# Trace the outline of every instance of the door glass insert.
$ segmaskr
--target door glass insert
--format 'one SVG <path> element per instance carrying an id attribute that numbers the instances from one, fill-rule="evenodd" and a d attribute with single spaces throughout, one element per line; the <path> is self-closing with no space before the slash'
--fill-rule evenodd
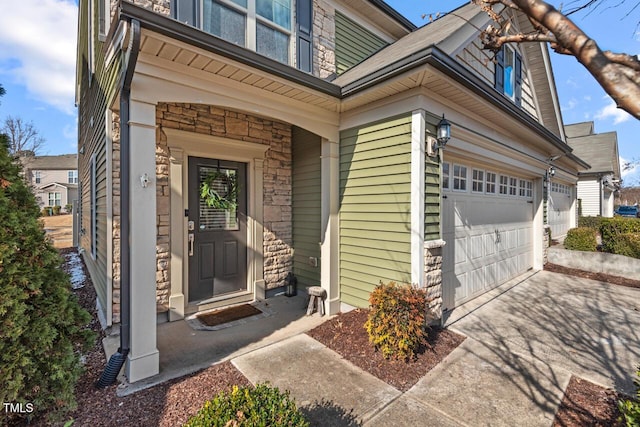
<path id="1" fill-rule="evenodd" d="M 237 206 L 238 208 L 238 181 L 237 170 L 233 169 L 210 167 L 212 166 L 199 166 L 199 187 L 200 191 L 199 204 L 199 227 L 200 231 L 214 230 L 239 230 Z"/>

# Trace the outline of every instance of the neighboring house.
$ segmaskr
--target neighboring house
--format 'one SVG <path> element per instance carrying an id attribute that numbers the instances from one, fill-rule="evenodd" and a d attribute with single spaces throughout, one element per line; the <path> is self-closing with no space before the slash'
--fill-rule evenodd
<path id="1" fill-rule="evenodd" d="M 585 171 L 580 171 L 577 189 L 581 212 L 582 216 L 594 216 L 613 217 L 615 195 L 621 185 L 621 177 L 617 137 L 617 132 L 594 133 L 594 121 L 565 125 L 565 131 L 567 138 L 567 142 L 572 148 L 575 154 L 590 164 L 591 168 Z"/>
<path id="2" fill-rule="evenodd" d="M 75 154 L 63 154 L 65 155 L 43 156 L 29 156 L 20 158 L 23 168 L 24 177 L 34 190 L 40 208 L 47 206 L 60 206 L 64 213 L 66 206 L 71 205 L 73 201 L 78 199 L 78 167 L 77 162 L 78 156 Z"/>
<path id="3" fill-rule="evenodd" d="M 579 171 L 587 168 L 566 143 L 546 44 L 507 45 L 492 62 L 492 53 L 482 50 L 477 30 L 489 24 L 487 15 L 469 4 L 419 29 L 380 0 L 267 0 L 263 1 L 153 0 L 138 3 L 81 0 L 78 51 L 79 161 L 82 186 L 81 219 L 84 232 L 80 243 L 97 292 L 101 315 L 108 325 L 121 322 L 121 313 L 132 310 L 129 320 L 131 349 L 127 361 L 127 376 L 132 383 L 159 372 L 156 320 L 181 320 L 190 313 L 271 296 L 281 286 L 288 272 L 294 271 L 301 285 L 320 285 L 327 291 L 326 308 L 331 315 L 345 305 L 367 307 L 369 293 L 381 281 L 411 282 L 429 290 L 437 316 L 529 270 L 542 269 L 544 254 L 545 192 L 553 166 L 552 183 L 562 185 L 568 200 L 557 226 L 566 230 L 576 223 L 575 185 Z M 444 114 L 452 126 L 452 137 L 443 150 L 432 148 L 436 128 Z M 199 196 L 203 182 L 219 191 L 211 207 Z M 530 31 L 529 19 L 513 15 L 514 30 Z M 121 251 L 121 233 L 131 242 Z"/>

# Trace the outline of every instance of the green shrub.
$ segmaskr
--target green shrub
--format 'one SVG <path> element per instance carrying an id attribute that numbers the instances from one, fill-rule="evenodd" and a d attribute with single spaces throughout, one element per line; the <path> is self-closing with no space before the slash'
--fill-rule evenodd
<path id="1" fill-rule="evenodd" d="M 90 319 L 89 314 L 81 308 L 71 290 L 69 277 L 61 268 L 62 258 L 47 240 L 39 218 L 41 212 L 33 194 L 19 174 L 20 166 L 9 157 L 7 138 L 0 134 L 0 311 L 0 402 L 33 406 L 33 412 L 28 416 L 36 416 L 46 413 L 54 418 L 66 410 L 76 407 L 74 388 L 81 371 L 80 356 L 77 351 L 91 343 L 94 337 L 93 333 L 84 329 Z M 0 415 L 0 424 L 27 424 L 26 415 L 14 414 L 1 410 Z"/>
<path id="2" fill-rule="evenodd" d="M 72 213 L 73 205 L 71 204 L 66 204 L 65 207 L 65 212 L 68 213 Z"/>
<path id="3" fill-rule="evenodd" d="M 596 232 L 594 229 L 586 227 L 579 227 L 568 230 L 568 231 L 564 241 L 564 247 L 571 250 L 588 251 L 595 252 L 597 249 L 597 243 Z"/>
<path id="4" fill-rule="evenodd" d="M 578 222 L 578 227 L 586 227 L 591 228 L 595 230 L 599 233 L 600 231 L 601 221 L 602 223 L 603 218 L 599 216 L 585 216 L 587 217 L 580 216 Z"/>
<path id="5" fill-rule="evenodd" d="M 602 239 L 603 250 L 606 252 L 614 253 L 614 248 L 621 235 L 628 233 L 640 233 L 640 219 L 636 218 L 616 217 L 612 218 L 603 218 L 601 222 L 600 232 Z"/>
<path id="6" fill-rule="evenodd" d="M 614 242 L 613 249 L 612 253 L 630 257 L 640 259 L 640 233 L 626 233 L 619 236 L 617 240 Z"/>
<path id="7" fill-rule="evenodd" d="M 231 392 L 221 392 L 211 400 L 206 402 L 202 409 L 184 425 L 186 427 L 261 426 L 292 426 L 307 427 L 309 424 L 290 397 L 288 391 L 281 393 L 278 388 L 263 384 L 257 384 L 255 388 L 251 387 L 240 387 L 234 386 Z"/>
<path id="8" fill-rule="evenodd" d="M 60 215 L 61 210 L 61 206 L 56 205 L 52 207 L 53 215 Z"/>
<path id="9" fill-rule="evenodd" d="M 427 328 L 426 318 L 428 301 L 426 291 L 407 284 L 399 285 L 394 282 L 385 284 L 381 282 L 369 296 L 370 309 L 367 321 L 365 325 L 371 343 L 380 350 L 385 358 L 393 357 L 399 359 L 408 359 L 413 358 L 418 347 L 425 344 Z"/>
<path id="10" fill-rule="evenodd" d="M 640 365 L 636 373 L 639 378 L 634 381 L 637 387 L 636 394 L 636 398 L 632 400 L 624 400 L 618 401 L 618 407 L 623 416 L 626 423 L 627 427 L 636 427 L 640 426 Z"/>
<path id="11" fill-rule="evenodd" d="M 52 213 L 52 211 L 50 207 L 43 207 L 41 211 L 41 215 L 44 216 L 50 216 Z"/>

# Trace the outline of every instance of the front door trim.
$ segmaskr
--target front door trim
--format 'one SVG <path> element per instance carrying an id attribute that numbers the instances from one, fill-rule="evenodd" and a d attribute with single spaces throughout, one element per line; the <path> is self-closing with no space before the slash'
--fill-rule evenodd
<path id="1" fill-rule="evenodd" d="M 188 308 L 188 262 L 184 262 L 187 252 L 187 219 L 183 214 L 188 208 L 188 172 L 185 161 L 189 156 L 221 159 L 247 163 L 247 265 L 248 297 L 264 298 L 263 211 L 263 165 L 268 145 L 166 128 L 160 128 L 166 137 L 170 153 L 170 212 L 171 238 L 170 247 L 171 259 L 170 264 L 171 272 L 170 321 L 182 319 Z M 195 309 L 208 309 L 221 299 L 215 298 Z"/>

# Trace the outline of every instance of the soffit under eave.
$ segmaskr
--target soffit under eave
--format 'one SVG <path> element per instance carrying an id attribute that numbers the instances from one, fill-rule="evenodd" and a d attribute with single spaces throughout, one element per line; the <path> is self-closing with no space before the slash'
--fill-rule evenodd
<path id="1" fill-rule="evenodd" d="M 501 133 L 515 140 L 519 140 L 550 155 L 563 151 L 547 138 L 541 136 L 531 128 L 499 108 L 490 101 L 471 91 L 448 75 L 432 66 L 427 64 L 387 80 L 351 96 L 347 97 L 343 100 L 340 112 L 344 113 L 365 106 L 369 106 L 395 96 L 401 96 L 402 92 L 421 90 L 425 96 L 433 98 L 437 101 L 459 112 L 480 122 L 491 123 L 494 128 L 499 128 Z M 430 111 L 439 116 L 439 111 Z"/>
<path id="2" fill-rule="evenodd" d="M 208 73 L 261 90 L 267 91 L 279 95 L 333 112 L 337 111 L 339 102 L 338 98 L 287 80 L 256 69 L 248 65 L 237 62 L 219 55 L 157 33 L 147 29 L 142 29 L 140 53 L 149 57 L 157 58 L 164 63 L 171 63 L 181 67 L 187 67 L 195 71 Z"/>

